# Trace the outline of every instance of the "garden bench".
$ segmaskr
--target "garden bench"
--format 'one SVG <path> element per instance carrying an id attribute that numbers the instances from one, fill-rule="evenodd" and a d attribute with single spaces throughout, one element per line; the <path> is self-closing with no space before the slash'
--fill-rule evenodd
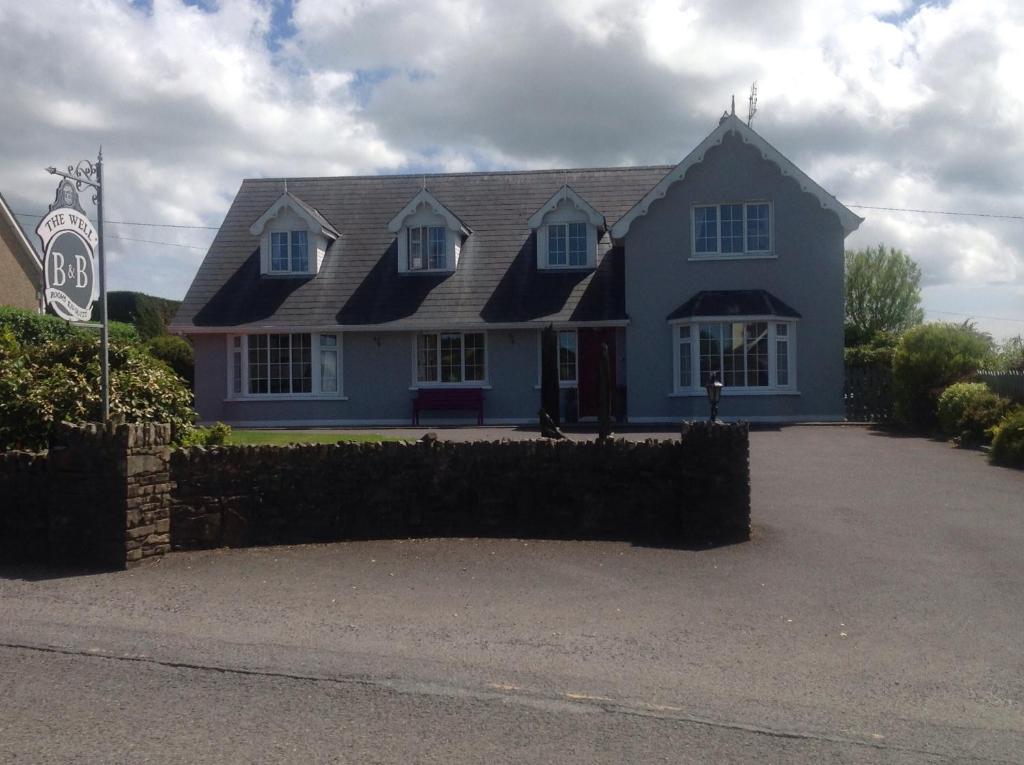
<path id="1" fill-rule="evenodd" d="M 484 398 L 482 389 L 420 389 L 413 400 L 412 421 L 414 426 L 419 424 L 419 413 L 424 410 L 437 411 L 477 411 L 477 425 L 483 425 L 483 404 Z"/>

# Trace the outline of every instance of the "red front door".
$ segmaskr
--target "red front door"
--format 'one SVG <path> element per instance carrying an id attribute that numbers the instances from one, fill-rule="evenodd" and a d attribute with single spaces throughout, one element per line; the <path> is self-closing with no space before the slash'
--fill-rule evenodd
<path id="1" fill-rule="evenodd" d="M 614 328 L 582 328 L 578 330 L 579 350 L 579 404 L 581 417 L 596 417 L 598 413 L 598 381 L 602 342 L 608 345 L 610 364 L 609 394 L 611 398 L 613 413 L 615 409 L 616 383 L 616 352 Z"/>

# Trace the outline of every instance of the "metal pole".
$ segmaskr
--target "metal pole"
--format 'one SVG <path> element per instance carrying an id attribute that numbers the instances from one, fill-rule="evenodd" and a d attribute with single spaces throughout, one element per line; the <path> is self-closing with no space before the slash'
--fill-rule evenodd
<path id="1" fill-rule="evenodd" d="M 101 308 L 101 372 L 102 420 L 105 424 L 110 419 L 110 387 L 108 313 L 103 226 L 103 194 L 102 147 L 100 147 L 97 164 L 96 175 L 97 186 L 98 246 L 100 292 Z"/>

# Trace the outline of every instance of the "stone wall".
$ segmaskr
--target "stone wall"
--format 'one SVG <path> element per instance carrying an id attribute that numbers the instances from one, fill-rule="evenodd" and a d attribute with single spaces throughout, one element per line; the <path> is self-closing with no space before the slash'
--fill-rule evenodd
<path id="1" fill-rule="evenodd" d="M 178 450 L 172 454 L 171 472 L 176 485 L 171 511 L 172 546 L 184 549 L 375 538 L 458 536 L 612 539 L 653 542 L 717 543 L 749 539 L 750 517 L 749 449 L 747 425 L 697 423 L 685 429 L 680 440 L 659 442 L 512 442 L 352 443 L 283 447 L 225 447 Z"/>
<path id="2" fill-rule="evenodd" d="M 170 494 L 169 455 L 170 427 L 166 425 L 91 425 L 58 427 L 52 448 L 45 455 L 11 451 L 0 455 L 0 553 L 0 559 L 118 569 L 170 549 Z"/>
<path id="3" fill-rule="evenodd" d="M 61 426 L 47 455 L 12 451 L 0 455 L 0 559 L 119 569 L 174 550 L 354 539 L 455 536 L 615 539 L 655 543 L 716 543 L 748 540 L 750 520 L 749 451 L 747 425 L 698 423 L 685 427 L 680 440 L 657 442 L 489 442 L 345 443 L 334 445 L 194 448 L 169 451 L 170 427 L 165 425 Z"/>

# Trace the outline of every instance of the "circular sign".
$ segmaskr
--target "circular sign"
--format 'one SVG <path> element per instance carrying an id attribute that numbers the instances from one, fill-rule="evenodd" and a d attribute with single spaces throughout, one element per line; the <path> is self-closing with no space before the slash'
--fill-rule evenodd
<path id="1" fill-rule="evenodd" d="M 48 242 L 45 253 L 45 274 L 46 300 L 60 317 L 70 321 L 87 321 L 90 317 L 96 272 L 91 248 L 85 239 L 73 231 L 64 230 L 58 233 Z"/>

